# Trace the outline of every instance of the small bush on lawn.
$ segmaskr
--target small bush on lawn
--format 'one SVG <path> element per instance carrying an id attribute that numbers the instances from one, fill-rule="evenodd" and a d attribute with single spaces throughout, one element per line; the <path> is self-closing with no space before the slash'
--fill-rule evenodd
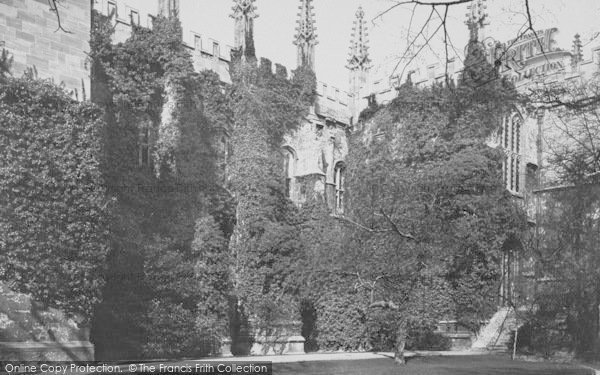
<path id="1" fill-rule="evenodd" d="M 443 351 L 450 350 L 451 346 L 451 340 L 439 333 L 433 331 L 429 329 L 415 329 L 409 334 L 409 338 L 407 342 L 407 349 L 412 350 L 422 350 Z"/>

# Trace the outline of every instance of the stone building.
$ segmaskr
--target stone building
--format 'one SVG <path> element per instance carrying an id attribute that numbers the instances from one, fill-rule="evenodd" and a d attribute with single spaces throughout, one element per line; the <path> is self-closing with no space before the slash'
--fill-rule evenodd
<path id="1" fill-rule="evenodd" d="M 76 1 L 59 4 L 59 16 L 46 0 L 9 0 L 0 2 L 0 49 L 5 48 L 13 57 L 12 75 L 19 76 L 29 69 L 40 78 L 49 78 L 64 85 L 66 90 L 75 98 L 79 100 L 89 99 L 90 91 L 90 72 L 87 63 L 91 25 L 91 3 L 87 1 Z M 58 310 L 41 306 L 28 295 L 13 292 L 8 284 L 0 283 L 0 359 L 14 361 L 26 359 L 43 361 L 94 360 L 94 347 L 89 340 L 89 330 L 82 326 L 76 317 L 70 317 Z"/>
<path id="2" fill-rule="evenodd" d="M 90 75 L 87 59 L 91 26 L 91 2 L 85 1 L 59 2 L 57 13 L 46 0 L 8 0 L 0 2 L 0 48 L 5 48 L 13 55 L 12 71 L 14 75 L 20 75 L 28 68 L 34 68 L 40 78 L 52 78 L 57 83 L 64 83 L 67 90 L 71 92 L 73 96 L 81 100 L 89 99 L 90 91 Z"/>
<path id="3" fill-rule="evenodd" d="M 90 96 L 90 72 L 88 59 L 93 10 L 110 17 L 114 29 L 113 42 L 123 42 L 130 36 L 133 25 L 151 28 L 155 14 L 172 17 L 180 11 L 179 0 L 157 0 L 158 11 L 154 14 L 143 14 L 140 10 L 128 5 L 125 0 L 60 1 L 55 9 L 49 8 L 48 0 L 7 0 L 0 2 L 0 44 L 14 57 L 13 72 L 17 76 L 27 69 L 35 70 L 41 78 L 51 78 L 57 83 L 61 83 L 79 100 L 88 100 Z M 299 206 L 315 195 L 326 201 L 332 212 L 343 214 L 345 160 L 348 150 L 347 137 L 356 121 L 359 110 L 354 93 L 317 80 L 317 98 L 300 127 L 292 133 L 285 136 L 285 142 L 281 146 L 286 182 L 287 196 Z M 223 83 L 230 83 L 229 68 L 232 50 L 244 50 L 255 47 L 251 45 L 256 9 L 255 0 L 234 0 L 232 17 L 235 21 L 233 47 L 195 32 L 184 29 L 183 44 L 190 51 L 196 71 L 211 70 L 217 73 Z M 55 332 L 66 333 L 64 338 L 39 342 L 0 343 L 0 353 L 22 356 L 24 351 L 40 359 L 70 359 L 69 354 L 77 353 L 77 359 L 88 360 L 93 358 L 93 346 L 89 342 L 89 332 L 80 329 L 74 321 L 63 319 L 59 312 L 48 311 L 49 318 L 39 325 L 55 325 Z M 313 0 L 300 0 L 297 33 L 289 39 L 297 47 L 298 65 L 307 65 L 314 69 L 317 39 Z M 369 62 L 365 38 L 364 13 L 359 9 L 349 64 L 352 85 L 349 90 L 360 90 L 365 81 Z M 229 129 L 222 129 L 217 140 L 225 154 L 228 149 Z M 141 144 L 140 163 L 150 156 L 147 144 Z M 0 320 L 13 313 L 0 311 Z M 18 322 L 2 321 L 4 325 Z"/>
<path id="4" fill-rule="evenodd" d="M 463 71 L 457 58 L 443 64 L 435 63 L 408 67 L 405 76 L 377 77 L 369 54 L 368 35 L 364 12 L 360 7 L 356 13 L 346 68 L 349 72 L 349 86 L 345 89 L 333 87 L 317 77 L 317 99 L 299 129 L 286 135 L 282 150 L 282 162 L 285 167 L 286 193 L 298 206 L 315 195 L 324 198 L 333 213 L 342 214 L 344 209 L 344 177 L 349 134 L 357 124 L 359 114 L 368 104 L 369 98 L 375 98 L 378 103 L 385 103 L 395 98 L 397 86 L 409 79 L 416 87 L 446 82 L 446 75 L 456 82 Z M 18 74 L 33 66 L 41 78 L 51 77 L 58 83 L 62 81 L 77 99 L 86 101 L 90 92 L 90 74 L 87 62 L 92 9 L 111 17 L 115 29 L 114 42 L 122 42 L 130 36 L 132 24 L 151 28 L 155 14 L 145 14 L 127 4 L 126 0 L 69 1 L 60 3 L 59 14 L 48 7 L 48 0 L 2 0 L 0 4 L 0 42 L 14 57 L 13 72 Z M 471 43 L 479 43 L 486 49 L 489 62 L 501 61 L 498 76 L 510 78 L 521 93 L 542 83 L 571 80 L 577 78 L 590 79 L 597 72 L 600 61 L 600 45 L 589 46 L 584 50 L 577 35 L 570 51 L 557 48 L 552 38 L 556 28 L 538 32 L 543 47 L 534 35 L 528 34 L 517 41 L 499 42 L 485 35 L 487 20 L 484 0 L 477 0 L 470 6 L 467 23 Z M 502 146 L 506 152 L 504 171 L 506 187 L 527 209 L 532 227 L 540 204 L 535 199 L 535 191 L 553 184 L 554 176 L 548 157 L 547 138 L 555 133 L 552 109 L 539 108 L 535 113 L 516 107 L 511 115 L 500 121 L 497 136 L 489 144 Z M 230 46 L 191 30 L 184 30 L 183 43 L 190 53 L 196 70 L 213 70 L 225 84 L 231 82 L 228 69 L 232 50 L 250 49 L 257 11 L 255 0 L 233 0 L 234 45 Z M 313 0 L 299 0 L 296 34 L 289 39 L 297 49 L 297 65 L 314 66 L 316 58 L 315 47 L 318 43 Z M 519 278 L 533 276 L 526 260 L 517 260 L 519 243 L 508 247 L 503 262 L 503 281 L 499 293 L 499 307 L 512 303 Z M 171 18 L 180 11 L 179 0 L 158 0 L 157 13 Z M 217 140 L 225 153 L 228 148 L 229 129 L 222 129 Z M 67 32 L 55 32 L 60 27 Z"/>
<path id="5" fill-rule="evenodd" d="M 92 8 L 100 13 L 111 17 L 115 29 L 113 40 L 118 43 L 124 41 L 130 36 L 132 24 L 152 28 L 152 21 L 156 14 L 172 16 L 180 11 L 179 0 L 159 0 L 157 12 L 153 14 L 144 14 L 139 10 L 128 5 L 126 0 L 104 0 L 59 2 L 58 13 L 49 8 L 46 0 L 8 0 L 0 4 L 0 42 L 14 56 L 13 73 L 19 75 L 27 68 L 34 68 L 42 78 L 52 78 L 58 83 L 63 83 L 73 96 L 81 100 L 89 99 L 90 92 L 90 74 L 88 60 Z M 348 67 L 350 71 L 350 85 L 347 90 L 329 85 L 318 77 L 317 88 L 317 99 L 304 123 L 294 134 L 288 134 L 282 149 L 286 168 L 287 194 L 296 204 L 302 204 L 315 192 L 324 197 L 333 210 L 343 210 L 343 200 L 344 160 L 347 153 L 347 135 L 356 121 L 361 108 L 356 99 L 361 96 L 356 94 L 365 87 L 366 77 L 370 62 L 366 45 L 366 30 L 363 10 L 358 10 Z M 228 69 L 232 50 L 252 48 L 246 44 L 252 40 L 254 20 L 257 16 L 255 0 L 234 0 L 232 17 L 235 21 L 233 47 L 189 30 L 184 30 L 183 42 L 192 56 L 195 69 L 199 71 L 207 69 L 216 72 L 224 83 L 231 83 Z M 313 68 L 316 57 L 315 48 L 318 42 L 316 31 L 313 0 L 300 0 L 296 33 L 290 41 L 297 47 L 298 65 L 306 63 Z M 218 140 L 223 149 L 227 150 L 229 133 L 223 128 Z"/>
<path id="6" fill-rule="evenodd" d="M 540 89 L 556 84 L 568 84 L 576 81 L 587 82 L 594 80 L 600 70 L 600 42 L 596 40 L 584 48 L 579 35 L 575 35 L 571 46 L 557 47 L 554 37 L 559 29 L 553 28 L 527 33 L 516 40 L 502 41 L 495 40 L 487 31 L 488 21 L 485 0 L 476 0 L 468 6 L 466 25 L 468 29 L 469 43 L 466 49 L 476 46 L 482 49 L 496 79 L 506 78 L 513 82 L 519 93 L 528 94 L 534 89 Z M 556 111 L 550 106 L 540 104 L 533 108 L 515 107 L 509 115 L 498 121 L 499 125 L 496 133 L 487 143 L 492 147 L 502 146 L 506 155 L 503 165 L 503 175 L 506 188 L 527 213 L 530 228 L 533 233 L 544 208 L 544 193 L 556 189 L 558 182 L 555 168 L 551 162 L 552 148 L 559 144 L 567 142 L 564 131 L 559 129 Z M 462 341 L 472 340 L 472 347 L 478 349 L 506 349 L 504 344 L 510 338 L 506 331 L 514 328 L 515 322 L 509 306 L 528 302 L 534 295 L 537 283 L 534 261 L 522 256 L 523 245 L 519 239 L 512 239 L 506 242 L 501 266 L 502 280 L 498 292 L 498 311 L 476 337 L 467 331 L 461 332 L 455 321 L 445 321 L 440 323 L 441 330 Z M 367 105 L 368 99 L 384 105 L 396 97 L 396 88 L 405 82 L 410 82 L 417 87 L 426 87 L 436 84 L 444 84 L 447 79 L 457 83 L 463 72 L 463 56 L 451 56 L 447 62 L 432 61 L 428 63 L 417 62 L 409 64 L 401 74 L 390 75 L 378 66 L 373 67 L 371 74 L 355 76 L 352 92 L 357 93 L 353 100 L 358 111 Z M 361 73 L 361 69 L 352 69 L 354 63 L 361 61 L 358 57 L 350 62 L 350 70 Z"/>
<path id="7" fill-rule="evenodd" d="M 285 142 L 282 146 L 282 161 L 285 165 L 287 194 L 299 206 L 315 194 L 325 199 L 332 210 L 343 212 L 344 174 L 345 160 L 348 150 L 347 136 L 356 120 L 358 111 L 353 100 L 352 90 L 358 88 L 351 86 L 349 91 L 329 85 L 317 77 L 317 99 L 305 120 L 293 134 L 286 135 Z M 234 0 L 231 16 L 234 20 L 234 46 L 229 46 L 194 31 L 184 30 L 183 42 L 190 52 L 196 70 L 211 70 L 217 73 L 223 82 L 230 83 L 229 66 L 232 50 L 244 50 L 255 47 L 251 44 L 255 20 L 258 15 L 255 0 Z M 313 0 L 300 0 L 296 32 L 292 40 L 297 49 L 297 67 L 306 64 L 314 69 L 314 63 L 316 58 L 315 47 L 318 42 L 316 31 Z M 115 28 L 114 42 L 121 42 L 129 37 L 132 23 L 151 28 L 153 15 L 142 16 L 139 10 L 129 7 L 123 0 L 95 0 L 94 8 L 99 12 L 112 18 Z M 172 0 L 160 0 L 158 13 L 171 16 L 179 11 L 179 2 Z M 228 129 L 223 129 L 218 140 L 224 150 L 228 149 Z M 361 12 L 359 30 L 364 28 L 364 13 Z M 367 60 L 360 62 L 359 66 L 367 66 L 368 56 Z"/>

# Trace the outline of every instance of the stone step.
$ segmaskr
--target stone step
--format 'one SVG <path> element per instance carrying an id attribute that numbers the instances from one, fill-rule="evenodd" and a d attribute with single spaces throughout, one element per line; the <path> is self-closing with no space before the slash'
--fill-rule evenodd
<path id="1" fill-rule="evenodd" d="M 513 310 L 509 308 L 500 308 L 484 327 L 480 331 L 471 348 L 472 350 L 479 351 L 505 352 L 509 351 L 507 346 L 511 339 L 511 333 L 516 325 L 515 315 Z"/>

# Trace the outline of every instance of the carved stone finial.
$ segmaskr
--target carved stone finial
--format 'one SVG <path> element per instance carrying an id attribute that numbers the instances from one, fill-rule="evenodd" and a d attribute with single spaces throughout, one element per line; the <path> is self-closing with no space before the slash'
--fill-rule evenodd
<path id="1" fill-rule="evenodd" d="M 582 61 L 583 61 L 583 52 L 581 39 L 579 34 L 575 34 L 572 47 L 571 65 L 575 66 Z"/>
<path id="2" fill-rule="evenodd" d="M 353 31 L 351 37 L 349 57 L 347 63 L 347 68 L 353 71 L 358 70 L 362 70 L 366 71 L 370 69 L 370 65 L 371 61 L 369 57 L 368 34 L 365 17 L 365 13 L 361 6 L 359 7 L 356 13 L 356 18 L 354 21 Z"/>
<path id="3" fill-rule="evenodd" d="M 298 49 L 298 66 L 307 66 L 314 71 L 315 53 L 315 45 L 318 44 L 316 30 L 313 0 L 300 0 L 300 3 L 296 31 L 294 42 Z"/>
<path id="4" fill-rule="evenodd" d="M 469 29 L 470 33 L 470 41 L 476 41 L 480 39 L 479 36 L 479 31 L 489 24 L 488 20 L 488 16 L 486 12 L 487 5 L 485 4 L 486 0 L 474 0 L 467 8 L 469 9 L 469 13 L 466 14 L 467 18 L 466 23 Z"/>
<path id="5" fill-rule="evenodd" d="M 233 13 L 229 16 L 235 19 L 234 40 L 234 48 L 241 53 L 242 56 L 250 55 L 254 56 L 254 48 L 253 35 L 254 19 L 258 17 L 256 10 L 255 0 L 234 0 L 234 4 L 232 8 Z"/>
<path id="6" fill-rule="evenodd" d="M 256 11 L 257 8 L 255 4 L 255 0 L 234 0 L 234 4 L 232 8 L 233 13 L 230 16 L 235 19 L 240 19 L 246 17 L 252 19 L 259 17 Z"/>
<path id="7" fill-rule="evenodd" d="M 158 13 L 163 16 L 169 18 L 177 16 L 179 14 L 180 0 L 159 0 L 159 9 Z"/>
<path id="8" fill-rule="evenodd" d="M 360 111 L 359 104 L 362 97 L 364 97 L 366 86 L 367 88 L 368 73 L 371 68 L 371 60 L 369 55 L 368 38 L 368 32 L 365 17 L 365 12 L 360 6 L 356 13 L 350 43 L 350 49 L 346 67 L 349 69 L 350 86 L 349 89 L 352 96 L 350 106 L 353 118 L 356 119 Z"/>

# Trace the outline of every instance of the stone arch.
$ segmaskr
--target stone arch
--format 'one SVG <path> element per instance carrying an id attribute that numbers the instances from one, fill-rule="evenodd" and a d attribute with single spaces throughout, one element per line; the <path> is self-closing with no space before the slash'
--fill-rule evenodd
<path id="1" fill-rule="evenodd" d="M 499 297 L 498 306 L 510 306 L 514 307 L 518 302 L 520 295 L 519 291 L 525 286 L 519 285 L 522 281 L 521 274 L 521 259 L 524 247 L 522 241 L 516 235 L 512 234 L 507 237 L 502 246 L 502 254 L 500 267 L 501 275 L 501 282 L 499 288 Z"/>

